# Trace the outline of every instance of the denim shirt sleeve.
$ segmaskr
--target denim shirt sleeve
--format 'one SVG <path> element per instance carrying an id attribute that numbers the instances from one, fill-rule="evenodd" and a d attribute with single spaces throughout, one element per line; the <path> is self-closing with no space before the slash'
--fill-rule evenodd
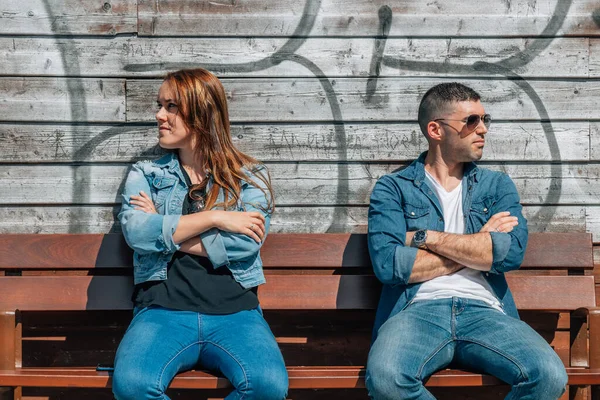
<path id="1" fill-rule="evenodd" d="M 527 222 L 522 213 L 522 207 L 520 203 L 520 199 L 514 184 L 508 175 L 502 173 L 497 186 L 497 197 L 491 215 L 495 214 L 502 211 L 509 211 L 511 216 L 516 216 L 518 219 L 518 225 L 514 227 L 512 231 L 508 233 L 500 232 L 491 232 L 492 245 L 493 251 L 493 262 L 490 271 L 492 273 L 498 274 L 519 268 L 522 262 L 526 248 L 528 239 L 528 233 Z"/>
<path id="2" fill-rule="evenodd" d="M 202 233 L 200 237 L 209 259 L 214 267 L 229 266 L 231 262 L 254 259 L 258 254 L 260 249 L 266 238 L 269 228 L 271 215 L 268 209 L 267 198 L 269 192 L 265 183 L 260 179 L 251 173 L 247 174 L 258 187 L 245 181 L 242 182 L 241 193 L 241 200 L 244 207 L 245 211 L 257 211 L 262 213 L 265 218 L 265 235 L 262 242 L 258 243 L 253 239 L 246 235 L 227 232 L 214 228 Z"/>
<path id="3" fill-rule="evenodd" d="M 385 176 L 376 183 L 371 195 L 368 216 L 368 247 L 375 274 L 382 283 L 394 285 L 407 285 L 413 268 L 417 252 L 416 248 L 405 245 L 406 233 L 406 223 L 401 203 L 400 194 L 389 177 Z"/>
<path id="4" fill-rule="evenodd" d="M 173 253 L 178 250 L 180 246 L 173 241 L 173 234 L 177 227 L 181 215 L 170 215 L 152 214 L 139 210 L 134 209 L 135 206 L 129 203 L 130 196 L 139 195 L 140 190 L 150 195 L 151 191 L 150 186 L 139 163 L 133 166 L 127 177 L 122 195 L 122 206 L 118 216 L 126 242 L 135 251 L 140 254 L 148 254 L 156 252 L 161 252 L 165 254 Z"/>

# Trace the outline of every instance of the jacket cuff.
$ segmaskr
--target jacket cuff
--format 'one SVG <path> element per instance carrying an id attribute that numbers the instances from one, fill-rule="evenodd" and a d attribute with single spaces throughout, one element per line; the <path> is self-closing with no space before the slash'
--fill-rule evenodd
<path id="1" fill-rule="evenodd" d="M 230 264 L 225 245 L 224 244 L 222 236 L 217 228 L 213 228 L 200 234 L 200 238 L 208 257 L 215 269 L 224 265 L 227 266 Z"/>
<path id="2" fill-rule="evenodd" d="M 507 255 L 510 249 L 511 242 L 511 238 L 510 234 L 502 232 L 490 232 L 492 243 L 493 260 L 490 272 L 497 273 L 502 273 L 502 266 Z"/>
<path id="3" fill-rule="evenodd" d="M 396 284 L 403 285 L 408 285 L 408 283 L 412 270 L 417 254 L 418 249 L 414 247 L 404 246 L 398 246 L 396 248 L 395 252 L 394 279 L 393 280 L 399 282 Z"/>
<path id="4" fill-rule="evenodd" d="M 162 223 L 162 235 L 158 237 L 160 241 L 164 247 L 163 254 L 169 254 L 174 253 L 180 249 L 180 245 L 176 244 L 173 240 L 173 235 L 176 229 L 180 219 L 181 215 L 164 215 Z"/>

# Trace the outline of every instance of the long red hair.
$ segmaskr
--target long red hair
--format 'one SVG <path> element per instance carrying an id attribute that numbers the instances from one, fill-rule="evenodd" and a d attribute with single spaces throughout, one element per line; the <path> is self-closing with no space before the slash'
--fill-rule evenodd
<path id="1" fill-rule="evenodd" d="M 202 168 L 210 173 L 213 179 L 213 185 L 206 195 L 205 204 L 205 209 L 220 207 L 227 209 L 237 204 L 241 197 L 241 179 L 264 191 L 267 201 L 267 212 L 274 212 L 273 193 L 268 172 L 260 162 L 238 150 L 234 145 L 231 139 L 230 125 L 227 102 L 224 87 L 218 78 L 210 72 L 202 68 L 181 70 L 169 73 L 165 77 L 164 82 L 168 83 L 176 94 L 176 100 L 182 118 L 195 137 L 195 154 L 202 155 L 203 164 Z M 254 176 L 262 181 L 266 190 L 253 180 L 244 172 L 243 168 L 252 172 Z M 193 185 L 190 189 L 190 194 L 206 186 L 207 178 L 204 183 L 199 185 Z M 224 195 L 224 202 L 215 204 L 221 189 Z"/>

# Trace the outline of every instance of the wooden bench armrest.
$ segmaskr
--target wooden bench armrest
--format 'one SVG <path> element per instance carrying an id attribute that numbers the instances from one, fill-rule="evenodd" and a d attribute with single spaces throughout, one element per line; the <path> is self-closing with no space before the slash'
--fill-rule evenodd
<path id="1" fill-rule="evenodd" d="M 592 306 L 579 308 L 571 313 L 571 366 L 581 366 L 596 369 L 600 368 L 600 307 Z"/>
<path id="2" fill-rule="evenodd" d="M 15 362 L 16 348 L 15 348 L 17 341 L 15 336 L 16 334 L 16 313 L 13 311 L 0 311 L 0 369 L 5 369 L 10 370 L 15 369 Z"/>

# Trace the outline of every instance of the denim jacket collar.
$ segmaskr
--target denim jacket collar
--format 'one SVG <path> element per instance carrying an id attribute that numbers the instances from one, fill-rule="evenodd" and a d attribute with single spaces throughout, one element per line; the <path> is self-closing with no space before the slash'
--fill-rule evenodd
<path id="1" fill-rule="evenodd" d="M 182 174 L 179 161 L 178 156 L 176 152 L 169 152 L 164 156 L 157 160 L 153 161 L 153 164 L 157 167 L 162 169 L 166 169 L 170 172 L 178 176 L 181 181 L 185 182 L 184 178 Z"/>
<path id="2" fill-rule="evenodd" d="M 157 160 L 153 161 L 153 163 L 157 168 L 165 169 L 175 175 L 183 182 L 185 181 L 182 171 L 182 166 L 179 160 L 178 154 L 175 152 L 169 152 L 164 156 Z M 207 177 L 209 180 L 207 188 L 209 190 L 213 183 L 212 175 L 208 169 L 207 172 Z"/>

